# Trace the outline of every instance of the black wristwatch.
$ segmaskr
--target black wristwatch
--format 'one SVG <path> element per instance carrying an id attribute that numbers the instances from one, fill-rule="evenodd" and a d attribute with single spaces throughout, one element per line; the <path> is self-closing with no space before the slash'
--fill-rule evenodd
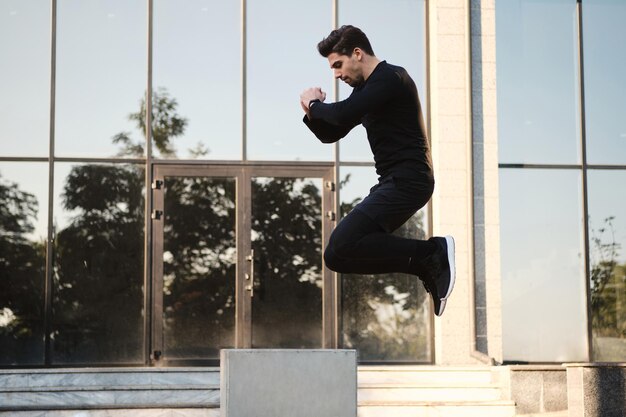
<path id="1" fill-rule="evenodd" d="M 308 106 L 309 110 L 311 108 L 314 103 L 321 102 L 319 99 L 313 99 L 315 100 L 310 100 Z"/>

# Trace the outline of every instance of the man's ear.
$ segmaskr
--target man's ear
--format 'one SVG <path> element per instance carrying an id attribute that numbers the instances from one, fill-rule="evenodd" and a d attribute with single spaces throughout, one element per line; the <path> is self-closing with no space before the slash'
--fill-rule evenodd
<path id="1" fill-rule="evenodd" d="M 355 47 L 353 51 L 353 55 L 355 55 L 355 58 L 360 62 L 363 57 L 363 52 L 359 47 Z"/>

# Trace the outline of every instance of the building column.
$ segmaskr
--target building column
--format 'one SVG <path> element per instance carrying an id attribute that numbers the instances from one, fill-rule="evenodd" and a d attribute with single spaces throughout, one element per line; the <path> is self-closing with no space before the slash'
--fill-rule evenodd
<path id="1" fill-rule="evenodd" d="M 435 359 L 437 364 L 463 364 L 486 363 L 489 356 L 500 359 L 501 353 L 498 217 L 497 184 L 497 167 L 495 89 L 495 6 L 493 1 L 471 0 L 471 7 L 479 10 L 480 25 L 470 21 L 470 0 L 442 0 L 429 2 L 428 24 L 429 32 L 430 119 L 432 148 L 436 182 L 432 203 L 434 235 L 453 235 L 456 242 L 457 281 L 443 317 L 435 319 Z M 479 275 L 485 284 L 486 294 L 474 293 L 475 242 L 474 237 L 474 205 L 482 202 L 481 217 L 489 220 L 479 224 L 479 233 L 484 235 L 485 246 L 478 248 L 481 271 Z M 489 355 L 475 354 L 475 301 L 479 303 L 484 303 Z M 473 152 L 476 148 L 473 139 L 475 135 L 479 141 L 483 164 L 474 165 Z M 473 89 L 472 68 L 485 80 Z M 480 201 L 474 200 L 474 188 L 476 183 L 485 185 L 479 191 Z M 481 54 L 471 53 L 477 49 L 471 47 L 471 41 L 479 42 Z M 473 168 L 482 170 L 477 182 L 473 175 Z M 473 107 L 482 111 L 473 113 Z"/>

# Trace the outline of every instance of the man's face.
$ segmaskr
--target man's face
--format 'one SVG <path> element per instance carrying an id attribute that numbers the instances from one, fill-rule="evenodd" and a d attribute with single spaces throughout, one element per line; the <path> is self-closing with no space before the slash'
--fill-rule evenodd
<path id="1" fill-rule="evenodd" d="M 363 67 L 361 59 L 362 57 L 362 53 L 359 49 L 355 49 L 351 56 L 344 55 L 334 52 L 327 56 L 330 66 L 334 73 L 334 77 L 340 79 L 352 87 L 356 87 L 364 82 L 363 71 Z"/>

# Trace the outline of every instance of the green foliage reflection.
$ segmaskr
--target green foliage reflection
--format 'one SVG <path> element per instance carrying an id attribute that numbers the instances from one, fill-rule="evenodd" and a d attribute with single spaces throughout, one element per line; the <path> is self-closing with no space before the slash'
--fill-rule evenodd
<path id="1" fill-rule="evenodd" d="M 53 362 L 58 363 L 135 362 L 142 359 L 143 267 L 144 225 L 144 174 L 142 168 L 130 165 L 117 166 L 105 165 L 82 165 L 73 167 L 67 178 L 62 195 L 64 209 L 75 213 L 69 225 L 58 232 L 55 241 L 53 309 Z"/>
<path id="2" fill-rule="evenodd" d="M 615 232 L 613 224 L 615 216 L 604 218 L 604 226 L 591 232 L 592 253 L 591 270 L 591 301 L 594 354 L 594 360 L 603 361 L 622 361 L 626 353 L 626 264 L 618 263 L 621 246 L 615 239 Z"/>
<path id="3" fill-rule="evenodd" d="M 34 231 L 34 223 L 37 219 L 38 203 L 35 196 L 19 189 L 18 184 L 5 180 L 0 174 L 0 365 L 25 364 L 43 364 L 43 290 L 45 266 L 45 241 L 33 241 L 28 235 Z"/>
<path id="4" fill-rule="evenodd" d="M 252 245 L 255 255 L 255 294 L 253 300 L 253 347 L 294 348 L 319 348 L 322 344 L 322 210 L 321 187 L 315 180 L 303 178 L 254 178 L 252 185 Z"/>
<path id="5" fill-rule="evenodd" d="M 163 280 L 164 284 L 164 340 L 168 358 L 218 358 L 220 349 L 234 346 L 236 248 L 235 209 L 236 188 L 234 179 L 194 177 L 167 177 L 165 183 Z"/>

